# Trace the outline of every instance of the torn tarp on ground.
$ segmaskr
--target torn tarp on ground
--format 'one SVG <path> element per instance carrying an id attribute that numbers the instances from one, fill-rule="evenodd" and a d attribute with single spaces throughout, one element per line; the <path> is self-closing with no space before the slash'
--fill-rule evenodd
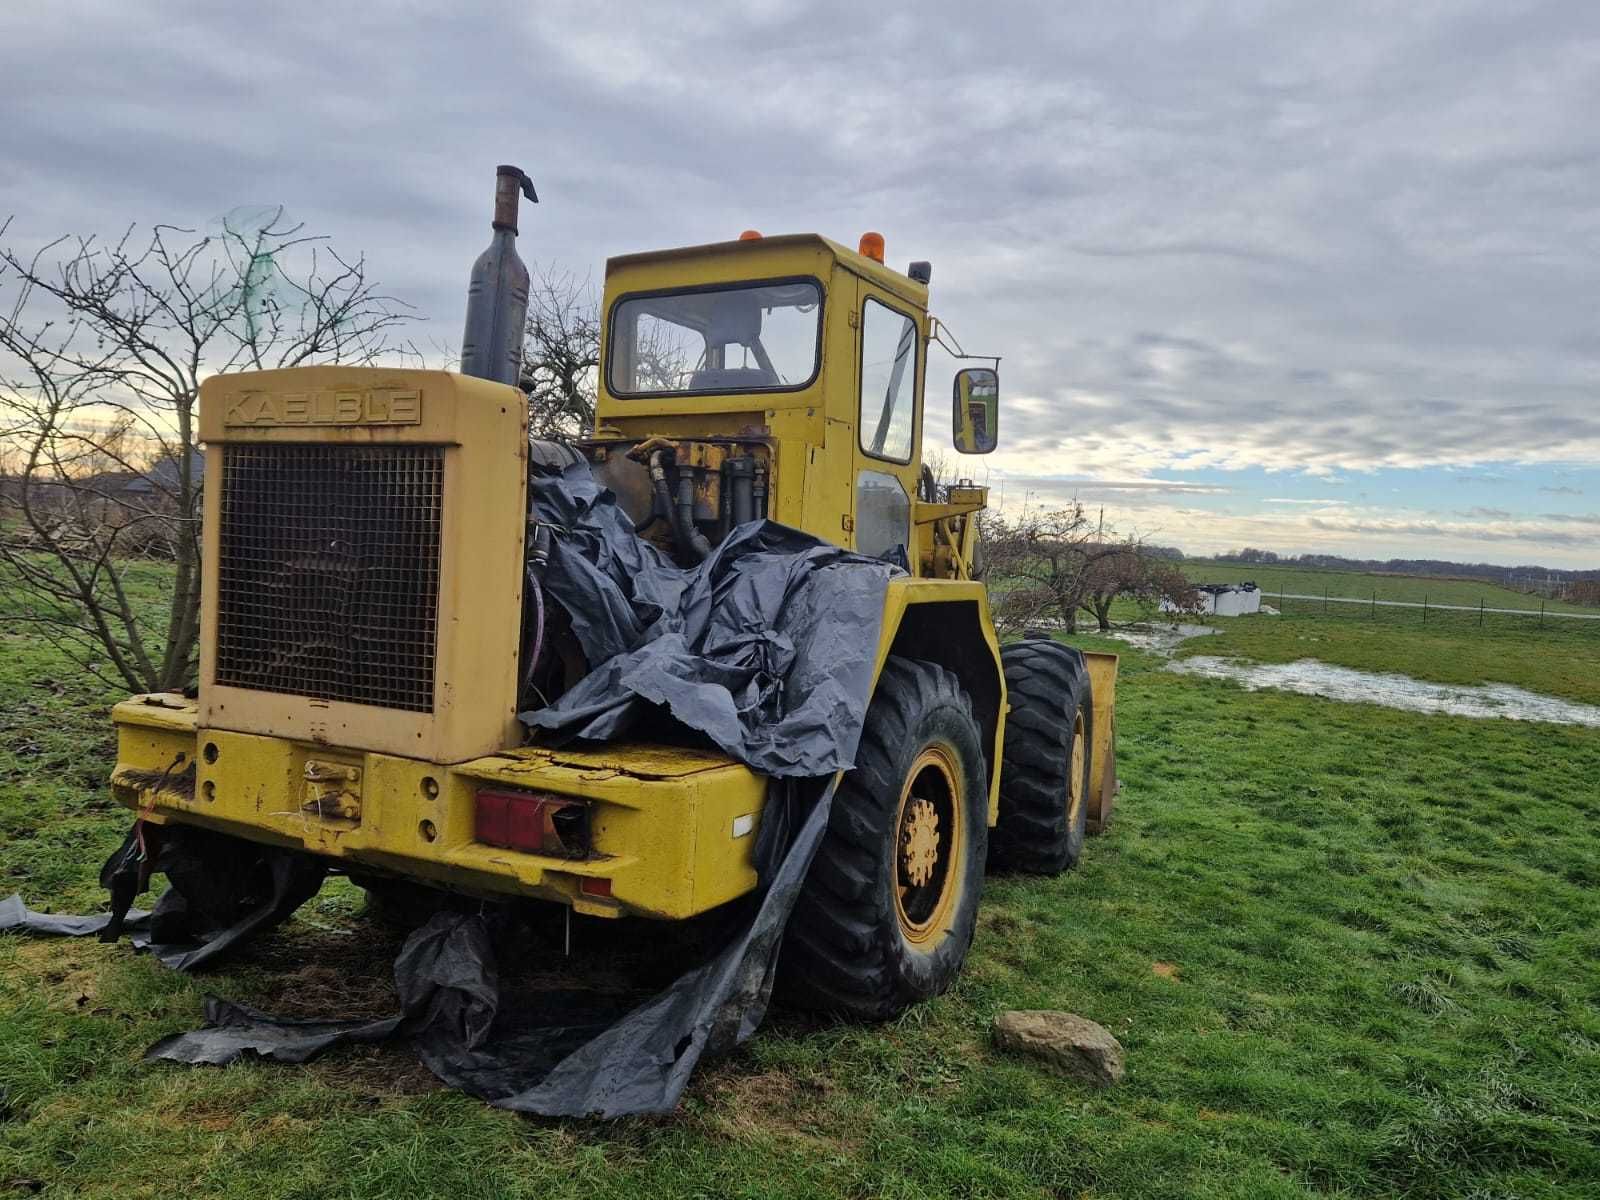
<path id="1" fill-rule="evenodd" d="M 763 774 L 775 777 L 759 828 L 756 851 L 762 890 L 750 916 L 723 948 L 646 1002 L 621 1015 L 583 1002 L 541 1012 L 510 1011 L 502 1003 L 490 929 L 483 915 L 440 914 L 409 938 L 394 967 L 402 1012 L 379 1020 L 282 1019 L 215 998 L 206 1000 L 207 1027 L 162 1040 L 149 1056 L 191 1063 L 223 1063 L 247 1054 L 298 1062 L 341 1042 L 405 1039 L 439 1079 L 501 1107 L 556 1117 L 670 1112 L 702 1055 L 725 1052 L 752 1035 L 766 1014 L 781 937 L 826 825 L 839 773 L 851 767 L 869 700 L 887 582 L 896 569 L 771 522 L 738 527 L 702 564 L 684 570 L 639 537 L 611 494 L 577 464 L 562 473 L 536 473 L 531 485 L 537 518 L 561 528 L 543 583 L 568 615 L 587 659 L 596 668 L 551 707 L 521 715 L 546 740 L 611 740 L 676 724 L 686 736 L 704 738 Z"/>
<path id="2" fill-rule="evenodd" d="M 142 875 L 166 874 L 170 885 L 151 912 L 127 909 L 120 920 L 115 912 L 83 916 L 40 913 L 28 908 L 17 894 L 0 902 L 0 930 L 55 936 L 95 936 L 114 941 L 120 932 L 129 932 L 132 944 L 175 970 L 191 970 L 221 957 L 258 934 L 281 923 L 320 889 L 327 865 L 313 857 L 270 848 L 193 827 L 178 825 L 154 826 L 138 824 L 101 871 L 102 882 L 115 891 L 115 874 L 137 854 L 149 853 Z"/>
<path id="3" fill-rule="evenodd" d="M 701 1057 L 725 1053 L 752 1036 L 766 1013 L 781 934 L 826 826 L 835 783 L 819 794 L 811 785 L 770 802 L 776 809 L 765 848 L 776 859 L 754 915 L 722 949 L 649 1000 L 622 1014 L 583 994 L 562 996 L 560 1005 L 539 1012 L 513 1011 L 502 1003 L 488 918 L 479 914 L 441 913 L 409 937 L 394 966 L 402 1012 L 387 1018 L 338 1021 L 276 1018 L 227 1000 L 206 999 L 206 1028 L 169 1037 L 150 1048 L 147 1058 L 220 1065 L 248 1055 L 298 1063 L 341 1043 L 407 1040 L 423 1063 L 441 1080 L 497 1107 L 546 1116 L 615 1116 L 672 1111 Z"/>

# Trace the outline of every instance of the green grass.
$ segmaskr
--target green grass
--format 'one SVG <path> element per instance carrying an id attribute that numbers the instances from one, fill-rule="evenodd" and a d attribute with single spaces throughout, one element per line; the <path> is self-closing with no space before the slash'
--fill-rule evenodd
<path id="1" fill-rule="evenodd" d="M 440 1089 L 397 1048 L 346 1049 L 304 1067 L 252 1064 L 216 1069 L 142 1065 L 139 1054 L 158 1036 L 195 1025 L 208 989 L 278 1010 L 387 1009 L 393 935 L 369 925 L 348 885 L 330 885 L 297 919 L 218 974 L 178 977 L 119 946 L 0 937 L 0 1194 L 105 1197 L 229 1196 L 674 1197 L 706 1196 L 1353 1197 L 1600 1196 L 1600 821 L 1594 804 L 1600 741 L 1591 730 L 1403 714 L 1174 675 L 1153 657 L 1126 652 L 1118 708 L 1123 793 L 1115 825 L 1068 877 L 991 879 L 970 964 L 954 991 L 883 1028 L 842 1028 L 779 1012 L 746 1049 L 699 1072 L 678 1114 L 611 1124 L 525 1120 Z M 15 635 L 0 644 L 0 887 L 73 910 L 99 903 L 94 872 L 127 823 L 105 798 L 107 696 L 72 681 L 49 653 Z M 996 1011 L 1016 1007 L 1062 1007 L 1106 1023 L 1127 1046 L 1128 1079 L 1095 1094 L 991 1048 L 987 1028 Z M 1321 657 L 1461 672 L 1472 641 L 1417 642 L 1418 631 L 1392 624 L 1360 629 L 1312 621 L 1242 622 L 1226 635 L 1229 654 L 1302 657 L 1301 632 Z M 1507 632 L 1500 658 L 1523 657 L 1556 690 L 1557 643 Z"/>
<path id="2" fill-rule="evenodd" d="M 1416 576 L 1282 566 L 1216 562 L 1191 558 L 1182 563 L 1185 573 L 1195 582 L 1229 583 L 1253 580 L 1267 593 L 1287 592 L 1308 595 L 1339 597 L 1409 602 L 1477 606 L 1482 601 L 1485 606 L 1538 611 L 1541 599 L 1488 582 L 1469 579 Z M 1546 600 L 1546 610 L 1597 613 L 1596 608 Z"/>

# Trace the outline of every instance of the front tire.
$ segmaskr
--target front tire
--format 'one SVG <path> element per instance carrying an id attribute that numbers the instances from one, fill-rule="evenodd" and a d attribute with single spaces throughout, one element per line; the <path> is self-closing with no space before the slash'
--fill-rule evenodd
<path id="1" fill-rule="evenodd" d="M 1001 647 L 1001 659 L 1010 701 L 1005 730 L 998 821 L 989 841 L 991 866 L 1053 876 L 1078 865 L 1086 836 L 1088 801 L 1092 782 L 1093 708 L 1089 675 L 1081 652 L 1051 640 L 1030 638 Z"/>
<path id="2" fill-rule="evenodd" d="M 854 769 L 843 778 L 834 799 L 827 830 L 787 928 L 780 962 L 779 983 L 784 999 L 793 1005 L 861 1020 L 883 1020 L 946 990 L 960 971 L 972 940 L 987 856 L 987 798 L 982 737 L 969 700 L 952 673 L 931 663 L 892 657 L 886 663 L 867 714 Z"/>

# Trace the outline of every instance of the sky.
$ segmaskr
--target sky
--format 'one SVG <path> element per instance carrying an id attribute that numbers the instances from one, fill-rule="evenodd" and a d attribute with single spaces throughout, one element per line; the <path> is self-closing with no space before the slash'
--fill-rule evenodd
<path id="1" fill-rule="evenodd" d="M 103 3 L 57 0 L 0 6 L 0 216 L 13 215 L 8 241 L 25 249 L 63 233 L 113 235 L 132 222 L 204 226 L 240 206 L 279 204 L 343 251 L 364 251 L 373 274 L 427 319 L 423 339 L 458 340 L 467 268 L 484 243 L 494 164 L 516 162 L 535 178 L 542 203 L 522 220 L 526 259 L 599 281 L 607 255 L 765 233 L 816 231 L 852 245 L 865 229 L 884 233 L 890 264 L 933 261 L 932 307 L 969 350 L 1001 355 L 1001 449 L 958 464 L 1011 508 L 1084 500 L 1119 530 L 1202 554 L 1247 545 L 1279 550 L 1600 568 L 1600 3 L 1479 2 L 825 4 L 769 0 L 621 5 L 590 3 Z M 927 392 L 941 414 L 953 364 L 934 355 Z"/>

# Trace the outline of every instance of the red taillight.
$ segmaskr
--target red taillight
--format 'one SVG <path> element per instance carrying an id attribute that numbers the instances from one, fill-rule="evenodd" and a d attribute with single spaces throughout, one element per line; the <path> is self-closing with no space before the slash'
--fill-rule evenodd
<path id="1" fill-rule="evenodd" d="M 551 794 L 485 789 L 477 792 L 475 812 L 475 838 L 480 843 L 507 848 L 568 858 L 584 858 L 589 852 L 588 807 L 583 801 Z"/>
<path id="2" fill-rule="evenodd" d="M 612 893 L 612 879 L 601 877 L 585 877 L 580 880 L 579 889 L 582 894 L 600 897 L 610 897 Z"/>

